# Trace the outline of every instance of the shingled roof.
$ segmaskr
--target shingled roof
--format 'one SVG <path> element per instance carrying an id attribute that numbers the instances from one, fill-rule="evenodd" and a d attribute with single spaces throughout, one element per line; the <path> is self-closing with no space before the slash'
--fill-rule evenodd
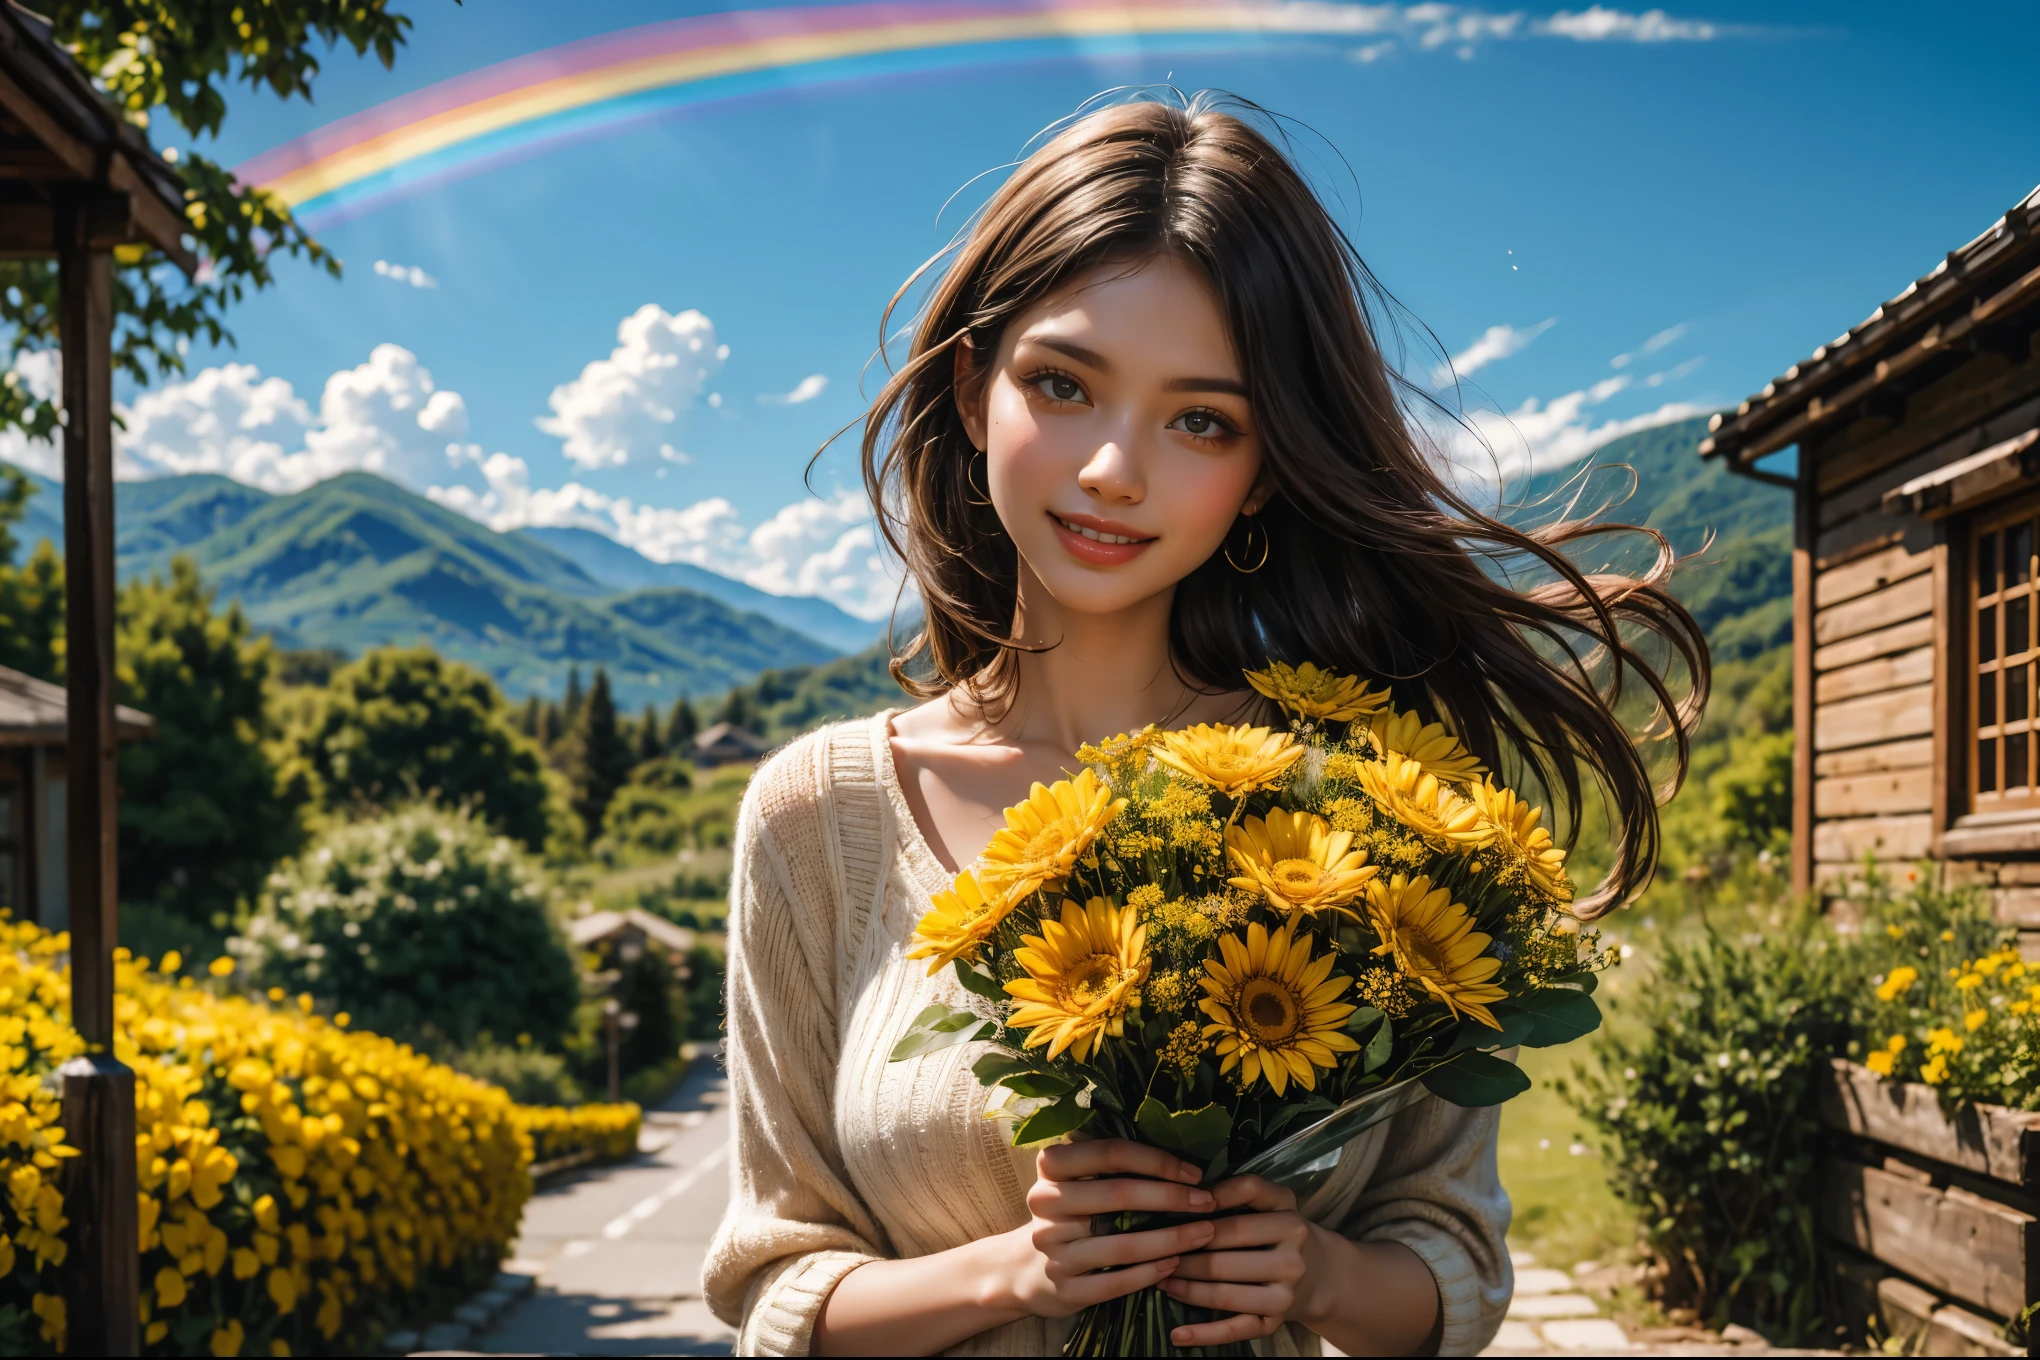
<path id="1" fill-rule="evenodd" d="M 0 666 L 0 746 L 63 745 L 66 741 L 67 694 L 65 688 Z M 115 711 L 121 741 L 152 737 L 157 733 L 157 723 L 151 716 L 121 704 Z"/>

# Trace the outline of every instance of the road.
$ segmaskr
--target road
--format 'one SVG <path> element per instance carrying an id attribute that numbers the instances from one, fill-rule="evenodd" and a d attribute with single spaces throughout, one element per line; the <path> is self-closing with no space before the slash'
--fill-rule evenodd
<path id="1" fill-rule="evenodd" d="M 734 1334 L 711 1315 L 699 1292 L 702 1260 L 727 1202 L 729 1137 L 726 1080 L 714 1057 L 704 1054 L 674 1096 L 646 1115 L 646 1144 L 658 1146 L 630 1162 L 570 1175 L 538 1192 L 527 1207 L 510 1269 L 537 1275 L 537 1289 L 470 1344 L 476 1352 L 493 1354 L 672 1355 L 730 1355 Z"/>

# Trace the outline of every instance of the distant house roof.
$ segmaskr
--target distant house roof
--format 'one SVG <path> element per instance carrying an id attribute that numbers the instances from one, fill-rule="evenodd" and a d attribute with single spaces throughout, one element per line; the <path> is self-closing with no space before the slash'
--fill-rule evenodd
<path id="1" fill-rule="evenodd" d="M 569 925 L 570 938 L 575 946 L 584 948 L 614 937 L 634 928 L 647 938 L 670 951 L 683 953 L 692 949 L 696 940 L 695 932 L 638 908 L 631 908 L 621 912 L 609 911 L 595 912 L 572 921 Z"/>
<path id="2" fill-rule="evenodd" d="M 0 746 L 44 746 L 64 744 L 67 738 L 67 698 L 65 688 L 0 666 Z M 115 709 L 120 740 L 151 738 L 157 734 L 157 723 L 151 716 L 122 704 Z"/>
<path id="3" fill-rule="evenodd" d="M 710 753 L 747 758 L 762 756 L 770 749 L 769 743 L 758 735 L 731 723 L 716 723 L 699 733 L 693 740 L 697 753 Z"/>
<path id="4" fill-rule="evenodd" d="M 1945 256 L 1936 267 L 1843 334 L 1824 345 L 1728 413 L 1716 414 L 1698 451 L 1705 457 L 1723 455 L 1738 470 L 1857 408 L 1873 391 L 1893 382 L 1917 381 L 1931 361 L 1963 355 L 1985 338 L 1983 332 L 2040 301 L 2040 188 L 2036 188 L 1981 235 Z"/>

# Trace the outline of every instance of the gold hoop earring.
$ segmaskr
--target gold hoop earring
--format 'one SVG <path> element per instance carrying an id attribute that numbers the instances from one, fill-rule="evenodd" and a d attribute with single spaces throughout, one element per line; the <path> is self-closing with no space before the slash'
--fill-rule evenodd
<path id="1" fill-rule="evenodd" d="M 973 505 L 989 506 L 993 504 L 987 492 L 978 487 L 972 473 L 979 458 L 984 456 L 983 450 L 974 450 L 973 455 L 966 465 L 966 483 L 970 490 L 977 493 L 977 498 L 965 496 L 966 503 Z"/>
<path id="2" fill-rule="evenodd" d="M 1224 545 L 1224 555 L 1229 565 L 1239 574 L 1253 574 L 1266 565 L 1270 550 L 1270 544 L 1267 531 L 1262 527 L 1262 552 L 1259 559 L 1252 567 L 1244 567 L 1233 559 L 1229 542 Z M 1242 548 L 1249 548 L 1254 531 L 1258 527 L 1251 517 L 1243 516 L 1246 522 L 1246 537 L 1248 541 Z"/>

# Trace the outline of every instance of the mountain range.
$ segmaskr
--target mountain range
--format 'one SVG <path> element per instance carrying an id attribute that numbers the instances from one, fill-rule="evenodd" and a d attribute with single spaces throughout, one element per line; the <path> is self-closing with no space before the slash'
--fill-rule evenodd
<path id="1" fill-rule="evenodd" d="M 251 620 L 287 648 L 334 648 L 351 655 L 373 646 L 427 644 L 490 675 L 511 695 L 560 692 L 571 665 L 606 667 L 620 704 L 669 703 L 675 695 L 716 695 L 769 669 L 809 666 L 869 645 L 880 630 L 820 599 L 775 596 L 698 567 L 657 564 L 590 531 L 567 529 L 499 533 L 370 473 L 348 473 L 293 494 L 273 495 L 215 475 L 183 475 L 117 485 L 116 558 L 121 578 L 166 571 L 173 555 L 189 555 L 222 600 L 238 600 Z M 23 556 L 45 537 L 62 547 L 61 487 L 30 473 L 33 492 L 16 534 Z"/>

